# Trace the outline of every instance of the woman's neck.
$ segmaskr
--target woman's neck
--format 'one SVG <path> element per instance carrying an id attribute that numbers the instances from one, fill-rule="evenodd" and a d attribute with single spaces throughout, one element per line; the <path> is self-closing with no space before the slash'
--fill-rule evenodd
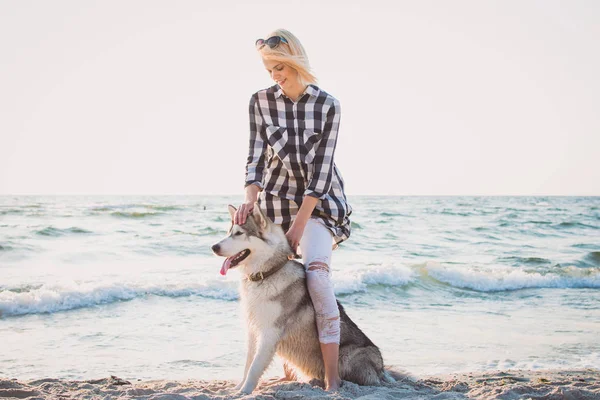
<path id="1" fill-rule="evenodd" d="M 285 95 L 293 101 L 296 102 L 299 98 L 304 92 L 306 90 L 307 86 L 303 86 L 299 84 L 297 86 L 289 89 L 285 90 L 282 89 Z"/>

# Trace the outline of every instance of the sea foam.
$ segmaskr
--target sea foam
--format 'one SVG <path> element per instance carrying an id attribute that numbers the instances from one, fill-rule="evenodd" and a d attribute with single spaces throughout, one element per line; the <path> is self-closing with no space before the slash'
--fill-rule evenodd
<path id="1" fill-rule="evenodd" d="M 199 279 L 195 280 L 173 280 L 164 276 L 152 278 L 153 280 L 145 282 L 136 281 L 131 279 L 119 282 L 104 280 L 105 282 L 65 280 L 35 285 L 25 285 L 18 287 L 5 287 L 0 292 L 0 315 L 11 316 L 30 314 L 52 313 L 130 300 L 150 295 L 166 297 L 175 297 L 196 296 L 231 301 L 238 299 L 237 277 Z M 394 286 L 403 286 L 416 279 L 416 275 L 410 267 L 383 265 L 376 265 L 335 274 L 333 278 L 335 293 L 341 295 L 367 291 L 369 286 L 375 285 Z"/>
<path id="2" fill-rule="evenodd" d="M 369 285 L 402 286 L 411 283 L 417 276 L 412 268 L 403 266 L 383 265 L 378 265 L 352 271 L 335 273 L 333 278 L 335 291 L 336 295 L 349 294 L 359 292 L 366 292 Z"/>
<path id="3" fill-rule="evenodd" d="M 428 262 L 425 268 L 428 275 L 438 281 L 455 287 L 475 290 L 483 292 L 506 291 L 530 288 L 600 288 L 600 268 L 590 268 L 584 269 L 573 267 L 564 267 L 560 273 L 528 271 L 521 267 L 511 268 L 503 267 L 479 269 L 474 267 L 456 266 L 450 267 L 442 265 L 436 262 Z"/>
<path id="4" fill-rule="evenodd" d="M 0 291 L 0 315 L 7 316 L 30 314 L 51 313 L 129 300 L 150 295 L 170 297 L 197 296 L 227 300 L 234 300 L 238 297 L 236 284 L 229 280 L 211 279 L 203 282 L 180 282 L 114 283 L 108 282 L 104 283 L 65 281 L 44 284 L 37 287 L 13 288 Z"/>
<path id="5" fill-rule="evenodd" d="M 423 279 L 458 288 L 484 292 L 507 291 L 531 288 L 600 288 L 600 268 L 585 268 L 567 267 L 562 269 L 560 274 L 548 272 L 544 273 L 529 271 L 522 268 L 485 268 L 446 266 L 436 262 L 429 262 L 423 265 L 403 266 L 380 264 L 334 273 L 333 280 L 336 295 L 347 295 L 360 292 L 368 292 L 373 286 L 402 287 Z M 174 280 L 157 277 L 154 281 L 141 282 L 132 280 L 123 282 L 104 281 L 98 282 L 63 280 L 56 282 L 18 287 L 5 287 L 0 292 L 0 315 L 9 316 L 29 314 L 52 313 L 130 300 L 150 295 L 175 298 L 179 297 L 194 296 L 230 301 L 237 300 L 239 296 L 236 279 L 223 279 L 218 277 L 205 279 Z"/>

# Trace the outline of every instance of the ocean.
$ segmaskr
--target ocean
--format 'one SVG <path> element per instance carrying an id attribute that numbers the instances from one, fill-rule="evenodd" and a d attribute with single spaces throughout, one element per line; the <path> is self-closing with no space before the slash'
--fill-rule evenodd
<path id="1" fill-rule="evenodd" d="M 417 375 L 505 369 L 547 369 L 600 368 L 600 197 L 490 197 L 348 196 L 353 209 L 351 237 L 332 253 L 332 267 L 336 293 L 351 318 L 380 348 L 386 362 Z M 242 196 L 0 196 L 0 377 L 26 379 L 48 378 L 89 379 L 116 375 L 125 379 L 241 379 L 245 360 L 245 340 L 238 300 L 239 271 L 232 270 L 225 278 L 219 272 L 223 259 L 212 254 L 210 246 L 224 237 L 230 224 L 227 204 L 239 205 Z M 279 360 L 268 369 L 268 375 L 283 375 Z"/>

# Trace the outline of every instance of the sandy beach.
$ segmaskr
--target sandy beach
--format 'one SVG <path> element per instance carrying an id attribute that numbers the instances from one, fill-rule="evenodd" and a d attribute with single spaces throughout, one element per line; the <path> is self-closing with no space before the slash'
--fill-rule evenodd
<path id="1" fill-rule="evenodd" d="M 337 399 L 495 399 L 600 399 L 600 370 L 584 369 L 580 370 L 513 370 L 417 377 L 406 374 L 397 383 L 379 387 L 362 387 L 346 381 L 339 392 L 327 393 L 317 386 L 300 382 L 279 382 L 274 379 L 262 382 L 252 395 L 240 396 L 234 389 L 236 382 L 223 380 L 204 381 L 200 380 L 175 381 L 171 380 L 127 380 L 112 376 L 98 380 L 72 381 L 47 378 L 35 380 L 0 379 L 0 399 L 110 399 L 114 398 L 159 400 L 210 399 Z"/>

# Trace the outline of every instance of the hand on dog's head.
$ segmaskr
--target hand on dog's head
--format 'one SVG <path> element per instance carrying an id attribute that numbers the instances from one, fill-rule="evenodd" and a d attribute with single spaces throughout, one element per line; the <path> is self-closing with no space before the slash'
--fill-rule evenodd
<path id="1" fill-rule="evenodd" d="M 262 211 L 258 202 L 255 202 L 252 210 L 248 212 L 247 217 L 252 217 L 258 225 L 262 225 L 263 228 L 266 228 L 268 223 L 267 218 Z M 232 225 L 233 223 L 234 215 L 237 210 L 234 206 L 230 204 L 229 206 L 229 210 L 232 220 Z M 296 252 L 292 250 L 292 253 L 287 257 L 290 259 L 301 259 L 301 256 Z"/>

